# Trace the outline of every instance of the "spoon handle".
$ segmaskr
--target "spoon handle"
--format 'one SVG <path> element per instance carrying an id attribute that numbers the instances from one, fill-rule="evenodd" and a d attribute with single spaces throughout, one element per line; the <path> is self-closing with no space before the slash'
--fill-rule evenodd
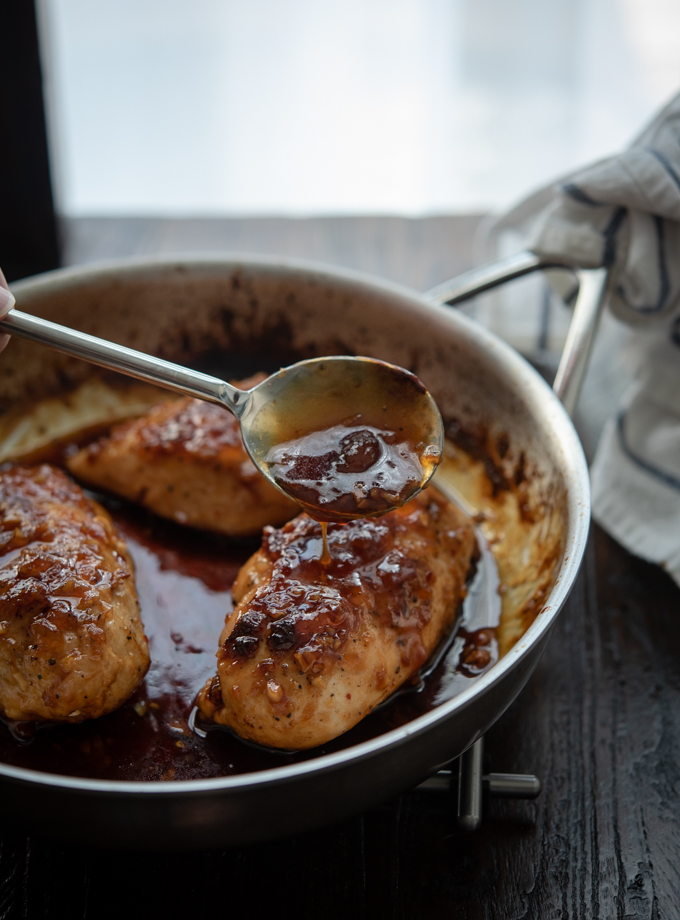
<path id="1" fill-rule="evenodd" d="M 13 309 L 0 322 L 0 332 L 21 337 L 75 357 L 138 379 L 148 381 L 176 392 L 217 403 L 229 409 L 238 417 L 242 415 L 248 401 L 246 393 L 217 378 L 54 323 Z"/>

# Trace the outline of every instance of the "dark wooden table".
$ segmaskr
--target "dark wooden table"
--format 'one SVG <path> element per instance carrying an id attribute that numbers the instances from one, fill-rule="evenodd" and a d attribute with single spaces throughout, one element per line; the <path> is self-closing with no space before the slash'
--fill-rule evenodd
<path id="1" fill-rule="evenodd" d="M 582 571 L 545 654 L 524 692 L 486 737 L 486 749 L 495 772 L 536 772 L 545 789 L 537 802 L 490 801 L 481 830 L 470 836 L 458 831 L 447 795 L 414 792 L 339 825 L 298 837 L 243 849 L 191 854 L 112 853 L 82 850 L 41 840 L 2 836 L 0 843 L 0 918 L 208 917 L 214 914 L 310 918 L 459 918 L 499 920 L 563 918 L 672 920 L 680 916 L 680 592 L 664 571 L 632 557 L 597 527 L 593 527 Z M 167 249 L 219 248 L 219 240 L 229 241 L 225 248 L 283 252 L 354 265 L 425 288 L 466 267 L 474 219 L 440 218 L 424 222 L 391 220 L 265 221 L 176 222 L 164 221 L 83 221 L 67 226 L 67 246 L 73 260 Z"/>

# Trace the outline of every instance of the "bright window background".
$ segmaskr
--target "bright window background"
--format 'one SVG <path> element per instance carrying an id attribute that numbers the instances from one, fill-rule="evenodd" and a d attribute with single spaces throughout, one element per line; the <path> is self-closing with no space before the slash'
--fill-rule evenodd
<path id="1" fill-rule="evenodd" d="M 41 23 L 49 90 L 49 114 L 58 202 L 66 215 L 214 215 L 421 214 L 498 209 L 559 174 L 589 160 L 609 154 L 629 142 L 648 117 L 680 87 L 680 3 L 673 0 L 165 0 L 42 0 Z"/>

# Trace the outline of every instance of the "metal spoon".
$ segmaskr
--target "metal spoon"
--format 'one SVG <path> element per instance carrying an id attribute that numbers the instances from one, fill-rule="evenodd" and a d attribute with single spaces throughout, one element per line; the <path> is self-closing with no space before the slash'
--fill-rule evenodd
<path id="1" fill-rule="evenodd" d="M 0 332 L 15 335 L 138 379 L 149 381 L 173 391 L 219 404 L 233 413 L 239 422 L 244 446 L 258 469 L 280 491 L 298 498 L 273 472 L 273 468 L 267 457 L 276 446 L 313 433 L 349 423 L 395 433 L 388 437 L 410 443 L 418 454 L 422 474 L 406 483 L 403 492 L 387 491 L 383 503 L 373 501 L 369 515 L 381 514 L 406 502 L 424 487 L 441 459 L 443 447 L 443 425 L 439 411 L 432 397 L 415 375 L 394 365 L 366 357 L 331 356 L 302 361 L 279 371 L 248 391 L 239 390 L 225 381 L 12 309 L 0 322 Z M 363 511 L 327 517 L 313 500 L 304 500 L 304 508 L 322 520 L 338 520 L 368 515 Z M 366 479 L 365 473 L 356 473 L 357 480 Z"/>

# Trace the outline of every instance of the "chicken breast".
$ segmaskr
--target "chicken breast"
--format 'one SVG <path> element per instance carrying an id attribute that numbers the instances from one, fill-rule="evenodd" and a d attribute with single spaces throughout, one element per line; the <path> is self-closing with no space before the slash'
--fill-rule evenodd
<path id="1" fill-rule="evenodd" d="M 418 671 L 452 625 L 465 592 L 466 577 L 476 546 L 473 528 L 468 518 L 432 487 L 401 508 L 376 519 L 360 519 L 344 525 L 329 524 L 328 534 L 331 562 L 324 566 L 320 561 L 322 542 L 320 525 L 303 514 L 279 529 L 266 528 L 261 549 L 243 566 L 232 591 L 237 605 L 227 620 L 219 643 L 217 675 L 200 692 L 198 705 L 203 718 L 231 728 L 245 739 L 271 747 L 296 750 L 318 746 L 347 731 Z"/>
<path id="2" fill-rule="evenodd" d="M 148 645 L 141 623 L 131 560 L 124 541 L 118 536 L 106 511 L 83 494 L 82 490 L 61 471 L 47 464 L 37 467 L 0 467 L 0 714 L 10 720 L 62 721 L 75 722 L 98 717 L 117 708 L 132 694 L 149 667 Z"/>
<path id="3" fill-rule="evenodd" d="M 298 505 L 281 493 L 259 473 L 244 449 L 237 420 L 228 410 L 202 400 L 187 398 L 160 404 L 140 419 L 114 427 L 110 435 L 84 448 L 67 461 L 68 468 L 80 481 L 112 492 L 139 503 L 160 515 L 181 523 L 234 536 L 258 534 L 265 524 L 281 524 L 299 511 Z"/>

